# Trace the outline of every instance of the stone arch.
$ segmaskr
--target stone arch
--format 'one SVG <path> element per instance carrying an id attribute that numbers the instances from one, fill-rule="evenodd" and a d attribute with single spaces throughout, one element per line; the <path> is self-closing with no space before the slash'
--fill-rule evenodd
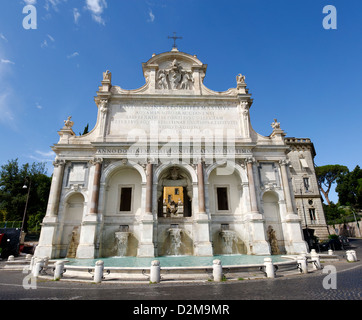
<path id="1" fill-rule="evenodd" d="M 102 174 L 101 180 L 100 182 L 101 184 L 105 184 L 110 178 L 113 174 L 117 173 L 119 169 L 129 167 L 133 168 L 138 171 L 141 176 L 142 180 L 142 183 L 145 184 L 147 179 L 145 171 L 143 167 L 137 163 L 129 160 L 124 159 L 119 161 L 118 161 L 111 164 L 105 168 Z"/>
<path id="2" fill-rule="evenodd" d="M 249 181 L 248 180 L 246 170 L 245 170 L 238 164 L 234 162 L 231 162 L 231 164 L 234 168 L 234 172 L 237 172 L 240 179 L 240 183 Z M 213 170 L 219 167 L 227 165 L 225 160 L 219 160 L 214 163 L 206 168 L 205 173 L 205 181 L 208 181 L 210 175 Z"/>
<path id="3" fill-rule="evenodd" d="M 62 212 L 61 220 L 61 224 L 60 255 L 62 257 L 75 258 L 77 249 L 79 242 L 81 224 L 82 222 L 85 209 L 85 196 L 80 192 L 69 192 L 65 197 L 63 202 L 64 204 Z"/>
<path id="4" fill-rule="evenodd" d="M 234 214 L 237 212 L 241 215 L 241 210 L 242 202 L 241 204 L 243 182 L 243 178 L 246 179 L 246 176 L 243 169 L 238 165 L 234 163 L 234 171 L 230 174 L 222 175 L 218 175 L 216 170 L 221 166 L 225 165 L 225 161 L 221 161 L 210 166 L 206 170 L 206 180 L 205 184 L 206 188 L 205 193 L 206 198 L 207 206 L 211 214 L 215 214 L 217 210 L 218 212 L 224 214 Z M 217 192 L 217 188 L 227 188 L 227 209 L 225 208 L 222 210 L 218 210 L 217 199 L 218 197 Z"/>
<path id="5" fill-rule="evenodd" d="M 131 206 L 129 210 L 124 209 L 130 214 L 140 214 L 144 208 L 144 204 L 142 200 L 144 196 L 146 175 L 142 167 L 136 164 L 132 165 L 122 164 L 123 165 L 114 165 L 109 171 L 104 173 L 103 180 L 101 183 L 102 191 L 101 189 L 103 201 L 102 206 L 104 215 L 117 215 L 123 210 L 120 207 L 120 196 L 122 196 L 122 188 L 126 188 L 131 189 L 129 196 L 131 197 Z"/>
<path id="6" fill-rule="evenodd" d="M 162 164 L 155 170 L 154 175 L 154 183 L 157 184 L 159 180 L 161 175 L 168 169 L 172 167 L 178 167 L 185 170 L 188 173 L 192 183 L 196 184 L 197 182 L 197 175 L 195 171 L 192 166 L 186 163 L 180 162 L 174 162 L 170 161 L 170 162 L 163 164 Z"/>
<path id="7" fill-rule="evenodd" d="M 177 163 L 169 162 L 170 163 L 164 164 L 157 168 L 154 175 L 155 197 L 155 205 L 157 209 L 157 213 L 160 218 L 164 215 L 163 199 L 164 187 L 181 187 L 183 196 L 181 216 L 186 217 L 192 216 L 192 201 L 195 194 L 194 188 L 197 184 L 197 176 L 194 169 L 190 165 L 181 163 L 182 164 Z M 174 176 L 171 178 L 172 172 L 174 172 Z"/>

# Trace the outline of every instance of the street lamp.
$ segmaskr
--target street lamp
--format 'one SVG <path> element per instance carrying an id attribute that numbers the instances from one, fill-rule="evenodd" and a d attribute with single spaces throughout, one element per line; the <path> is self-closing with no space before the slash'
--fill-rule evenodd
<path id="1" fill-rule="evenodd" d="M 28 204 L 30 192 L 31 186 L 31 179 L 28 177 L 26 177 L 25 180 L 26 181 L 23 187 L 23 189 L 28 189 L 26 202 L 24 211 L 23 218 L 21 226 L 20 235 L 20 239 L 23 232 L 25 220 L 26 215 L 27 211 Z M 28 183 L 29 185 L 25 184 Z"/>
<path id="2" fill-rule="evenodd" d="M 300 185 L 300 190 L 301 200 L 303 211 L 304 218 L 305 220 L 305 224 L 306 234 L 308 239 L 307 240 L 309 246 L 311 245 L 310 242 L 309 232 L 308 227 L 306 215 L 305 210 L 304 203 L 303 199 L 302 186 L 304 186 L 304 182 L 303 181 Z M 306 190 L 305 193 L 308 193 L 308 190 Z"/>

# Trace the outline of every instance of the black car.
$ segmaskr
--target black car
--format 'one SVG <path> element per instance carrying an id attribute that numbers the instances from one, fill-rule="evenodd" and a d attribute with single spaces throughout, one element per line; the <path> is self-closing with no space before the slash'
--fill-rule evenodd
<path id="1" fill-rule="evenodd" d="M 324 242 L 318 245 L 321 251 L 326 251 L 330 249 L 335 250 L 340 250 L 344 249 L 343 245 L 341 241 L 337 239 L 331 239 L 329 240 Z"/>

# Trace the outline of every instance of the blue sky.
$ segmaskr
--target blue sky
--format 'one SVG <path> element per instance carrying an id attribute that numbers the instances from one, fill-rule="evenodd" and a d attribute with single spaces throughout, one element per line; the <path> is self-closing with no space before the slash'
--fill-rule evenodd
<path id="1" fill-rule="evenodd" d="M 105 70 L 112 71 L 112 83 L 126 89 L 136 89 L 144 84 L 141 63 L 147 61 L 153 54 L 171 50 L 173 41 L 166 38 L 175 31 L 184 38 L 178 41 L 179 50 L 196 56 L 209 67 L 204 82 L 211 90 L 223 91 L 236 85 L 235 76 L 240 73 L 244 74 L 254 101 L 251 111 L 252 125 L 259 134 L 269 135 L 272 130 L 270 125 L 276 117 L 289 137 L 311 137 L 317 152 L 316 165 L 335 164 L 347 165 L 351 171 L 357 165 L 362 165 L 361 131 L 362 77 L 362 1 L 356 0 L 253 0 L 216 1 L 203 0 L 0 0 L 0 165 L 18 157 L 20 163 L 46 161 L 51 175 L 54 155 L 50 148 L 59 138 L 57 132 L 71 114 L 76 134 L 81 133 L 88 122 L 92 129 L 96 121 L 97 109 L 93 100 Z M 23 26 L 23 9 L 26 4 L 33 4 L 37 10 L 37 30 L 26 30 Z M 334 5 L 337 10 L 337 30 L 323 29 L 322 22 L 326 15 L 322 11 L 325 5 Z"/>

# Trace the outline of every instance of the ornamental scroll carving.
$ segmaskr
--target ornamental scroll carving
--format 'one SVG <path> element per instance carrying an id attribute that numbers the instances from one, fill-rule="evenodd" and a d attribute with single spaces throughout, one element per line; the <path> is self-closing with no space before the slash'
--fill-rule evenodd
<path id="1" fill-rule="evenodd" d="M 169 68 L 159 70 L 157 74 L 156 81 L 156 89 L 177 90 L 192 90 L 194 81 L 192 74 L 192 72 L 184 70 L 180 63 L 176 59 L 172 61 L 172 62 Z"/>

